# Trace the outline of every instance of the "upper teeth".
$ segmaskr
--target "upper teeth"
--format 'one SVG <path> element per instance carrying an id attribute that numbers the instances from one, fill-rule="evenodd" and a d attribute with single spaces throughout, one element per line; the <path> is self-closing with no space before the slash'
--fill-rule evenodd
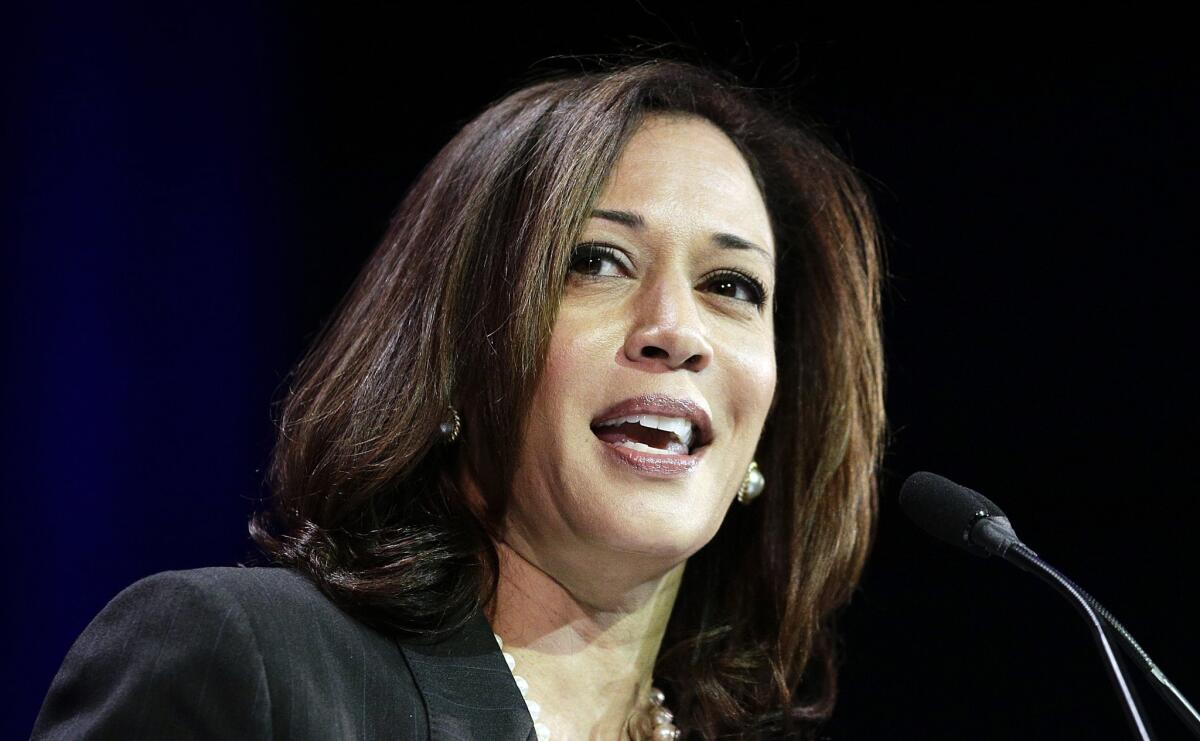
<path id="1" fill-rule="evenodd" d="M 645 414 L 634 415 L 616 418 L 601 422 L 598 426 L 615 426 L 630 422 L 649 428 L 664 430 L 675 434 L 682 444 L 690 448 L 694 429 L 692 423 L 688 420 L 683 418 Z"/>

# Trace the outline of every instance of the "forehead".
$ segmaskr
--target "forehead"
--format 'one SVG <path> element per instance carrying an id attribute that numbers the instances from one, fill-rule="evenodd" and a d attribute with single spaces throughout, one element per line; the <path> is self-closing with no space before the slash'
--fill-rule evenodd
<path id="1" fill-rule="evenodd" d="M 673 114 L 655 114 L 648 117 L 630 137 L 600 197 L 600 207 L 608 209 L 625 209 L 643 214 L 649 225 L 666 227 L 690 224 L 713 231 L 730 232 L 761 245 L 774 255 L 774 246 L 767 209 L 747 162 L 727 135 L 712 122 L 697 116 Z"/>

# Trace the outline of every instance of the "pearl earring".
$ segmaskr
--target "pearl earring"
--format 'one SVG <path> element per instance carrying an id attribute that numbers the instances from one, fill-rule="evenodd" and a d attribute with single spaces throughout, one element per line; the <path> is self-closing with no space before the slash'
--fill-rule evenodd
<path id="1" fill-rule="evenodd" d="M 461 419 L 456 409 L 452 405 L 448 408 L 453 417 L 452 421 L 445 421 L 440 424 L 439 429 L 444 438 L 445 444 L 450 444 L 456 441 L 459 435 L 461 428 Z"/>
<path id="2" fill-rule="evenodd" d="M 765 486 L 765 479 L 760 471 L 756 461 L 752 461 L 749 467 L 737 494 L 737 501 L 744 505 L 748 505 L 761 494 Z"/>

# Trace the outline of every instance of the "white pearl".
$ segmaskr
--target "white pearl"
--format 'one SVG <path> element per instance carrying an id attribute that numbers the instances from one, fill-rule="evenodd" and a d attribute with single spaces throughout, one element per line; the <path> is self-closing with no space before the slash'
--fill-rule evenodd
<path id="1" fill-rule="evenodd" d="M 549 741 L 550 737 L 550 730 L 545 724 L 535 723 L 534 728 L 538 741 Z"/>
<path id="2" fill-rule="evenodd" d="M 503 641 L 501 637 L 497 634 L 493 633 L 494 637 L 500 648 L 503 649 Z"/>
<path id="3" fill-rule="evenodd" d="M 515 660 L 513 656 L 507 652 L 503 652 L 503 656 L 510 671 L 515 668 Z"/>
<path id="4" fill-rule="evenodd" d="M 759 471 L 756 470 L 751 472 L 748 478 L 748 484 L 746 490 L 746 494 L 748 498 L 753 498 L 758 496 L 763 490 L 765 486 L 765 480 L 763 476 Z"/>
<path id="5" fill-rule="evenodd" d="M 676 728 L 672 725 L 668 724 L 668 725 L 655 727 L 652 737 L 654 741 L 674 741 L 676 737 Z"/>
<path id="6" fill-rule="evenodd" d="M 520 676 L 514 675 L 514 679 L 517 686 L 519 690 L 523 697 L 527 694 L 529 687 L 527 680 Z"/>
<path id="7" fill-rule="evenodd" d="M 536 721 L 540 715 L 540 704 L 533 700 L 525 697 L 525 701 L 528 707 L 531 718 Z"/>

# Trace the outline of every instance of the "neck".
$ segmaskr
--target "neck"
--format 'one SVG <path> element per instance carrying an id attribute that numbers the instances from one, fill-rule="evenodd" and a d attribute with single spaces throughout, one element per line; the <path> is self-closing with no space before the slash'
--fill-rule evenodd
<path id="1" fill-rule="evenodd" d="M 626 586 L 600 606 L 581 597 L 520 554 L 520 544 L 497 543 L 501 567 L 497 598 L 486 609 L 493 628 L 504 640 L 505 650 L 514 656 L 517 673 L 530 683 L 529 697 L 543 707 L 538 722 L 547 724 L 555 741 L 566 738 L 618 738 L 629 714 L 642 703 L 651 685 L 654 666 L 686 562 L 682 562 L 659 577 Z"/>

